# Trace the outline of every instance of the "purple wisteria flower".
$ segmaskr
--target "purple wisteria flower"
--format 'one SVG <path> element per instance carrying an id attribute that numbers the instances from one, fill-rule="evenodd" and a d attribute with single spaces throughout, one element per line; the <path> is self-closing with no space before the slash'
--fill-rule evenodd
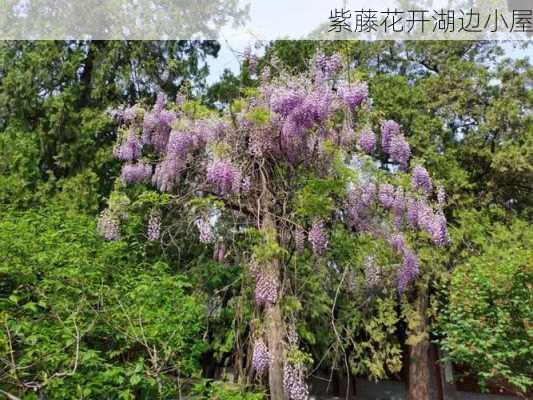
<path id="1" fill-rule="evenodd" d="M 143 124 L 143 133 L 142 138 L 143 140 L 143 144 L 147 144 L 149 143 L 144 141 L 147 139 L 145 135 L 149 134 L 151 131 L 155 129 L 159 121 L 158 120 L 158 115 L 153 112 L 149 112 L 144 115 Z"/>
<path id="2" fill-rule="evenodd" d="M 390 184 L 386 183 L 384 184 L 380 184 L 379 186 L 379 190 L 378 197 L 381 204 L 385 209 L 389 209 L 393 206 L 394 202 L 394 187 Z"/>
<path id="3" fill-rule="evenodd" d="M 411 154 L 410 146 L 409 144 L 403 135 L 396 135 L 391 138 L 389 144 L 389 153 L 391 160 L 398 163 L 405 168 L 408 164 Z"/>
<path id="4" fill-rule="evenodd" d="M 256 279 L 255 296 L 255 300 L 257 305 L 271 305 L 276 303 L 278 298 L 278 292 L 279 282 L 275 277 L 268 273 L 262 270 L 258 270 L 255 275 Z"/>
<path id="5" fill-rule="evenodd" d="M 143 129 L 141 139 L 142 145 L 152 145 L 158 153 L 165 153 L 169 138 L 172 123 L 174 122 L 177 116 L 175 112 L 165 109 L 167 100 L 164 94 L 160 93 L 157 97 L 156 103 L 151 111 L 144 114 L 143 125 Z"/>
<path id="6" fill-rule="evenodd" d="M 324 224 L 322 220 L 315 220 L 310 231 L 309 230 L 308 239 L 311 244 L 314 255 L 318 256 L 322 255 L 326 250 L 328 246 L 328 241 L 326 233 L 324 228 Z"/>
<path id="7" fill-rule="evenodd" d="M 160 236 L 161 226 L 161 219 L 158 213 L 152 213 L 149 220 L 148 225 L 147 234 L 149 242 L 150 241 L 155 241 L 159 240 Z"/>
<path id="8" fill-rule="evenodd" d="M 298 253 L 302 253 L 304 249 L 305 241 L 305 233 L 302 228 L 299 227 L 294 230 L 293 235 L 295 246 L 295 248 Z"/>
<path id="9" fill-rule="evenodd" d="M 215 238 L 212 227 L 208 220 L 203 218 L 198 218 L 200 219 L 196 220 L 196 225 L 198 229 L 200 242 L 205 243 L 209 243 L 213 242 Z"/>
<path id="10" fill-rule="evenodd" d="M 441 213 L 435 213 L 431 207 L 424 201 L 418 201 L 417 214 L 418 218 L 417 225 L 429 234 L 434 244 L 441 246 L 445 245 L 448 241 L 447 225 L 445 216 Z"/>
<path id="11" fill-rule="evenodd" d="M 398 289 L 400 293 L 403 293 L 408 286 L 415 280 L 419 273 L 419 262 L 418 258 L 415 253 L 410 250 L 405 250 L 403 257 L 403 262 L 398 272 Z"/>
<path id="12" fill-rule="evenodd" d="M 320 52 L 316 54 L 315 61 L 316 67 L 323 70 L 324 69 L 325 69 L 328 57 L 324 54 L 324 53 Z"/>
<path id="13" fill-rule="evenodd" d="M 419 208 L 418 200 L 412 197 L 408 197 L 406 202 L 407 214 L 407 219 L 411 227 L 415 229 L 418 227 L 418 213 L 420 206 Z"/>
<path id="14" fill-rule="evenodd" d="M 425 194 L 430 195 L 432 191 L 433 187 L 431 179 L 428 172 L 422 165 L 417 165 L 413 168 L 412 172 L 411 185 L 414 190 L 422 190 Z"/>
<path id="15" fill-rule="evenodd" d="M 298 344 L 299 340 L 299 336 L 296 329 L 295 325 L 292 323 L 288 326 L 287 339 L 287 340 L 290 346 L 296 347 Z"/>
<path id="16" fill-rule="evenodd" d="M 394 215 L 395 224 L 398 230 L 402 225 L 404 217 L 404 212 L 406 208 L 406 200 L 403 189 L 400 187 L 398 187 L 395 192 L 392 206 L 392 210 Z"/>
<path id="17" fill-rule="evenodd" d="M 402 188 L 400 187 L 399 187 L 395 190 L 393 203 L 392 205 L 392 209 L 395 214 L 396 215 L 402 215 L 406 207 L 406 200 L 404 192 Z"/>
<path id="18" fill-rule="evenodd" d="M 111 210 L 107 209 L 100 214 L 97 225 L 97 232 L 107 240 L 112 241 L 120 240 L 120 229 L 118 219 L 112 214 Z"/>
<path id="19" fill-rule="evenodd" d="M 195 144 L 197 141 L 193 134 L 189 132 L 176 131 L 172 130 L 170 134 L 169 139 L 167 146 L 167 155 L 169 154 L 174 157 L 179 157 L 183 158 L 193 149 Z"/>
<path id="20" fill-rule="evenodd" d="M 256 54 L 251 54 L 248 60 L 248 67 L 251 74 L 257 74 L 258 64 L 259 66 L 259 60 Z"/>
<path id="21" fill-rule="evenodd" d="M 369 207 L 372 205 L 376 198 L 377 191 L 377 187 L 375 183 L 370 181 L 364 181 L 361 187 L 361 200 L 363 204 L 367 207 Z"/>
<path id="22" fill-rule="evenodd" d="M 134 120 L 137 114 L 138 110 L 137 106 L 133 106 L 126 108 L 123 112 L 122 117 L 125 122 L 130 122 Z"/>
<path id="23" fill-rule="evenodd" d="M 430 225 L 428 228 L 428 232 L 430 233 L 433 243 L 438 246 L 442 246 L 446 245 L 449 241 L 447 229 L 447 222 L 445 216 L 441 213 L 435 213 L 432 220 Z"/>
<path id="24" fill-rule="evenodd" d="M 329 79 L 341 71 L 343 66 L 342 63 L 342 57 L 338 54 L 334 54 L 330 56 L 327 56 L 323 53 L 319 53 L 315 58 L 316 73 L 315 77 L 320 80 L 325 79 Z"/>
<path id="25" fill-rule="evenodd" d="M 156 101 L 154 107 L 154 111 L 159 112 L 161 112 L 165 107 L 167 103 L 167 98 L 166 94 L 162 92 L 158 92 L 157 96 L 156 97 Z"/>
<path id="26" fill-rule="evenodd" d="M 273 111 L 285 117 L 289 115 L 292 111 L 302 103 L 305 97 L 305 94 L 303 90 L 298 88 L 282 87 L 276 87 L 271 95 L 270 100 L 270 106 Z"/>
<path id="27" fill-rule="evenodd" d="M 125 139 L 122 143 L 114 148 L 113 153 L 116 158 L 122 161 L 130 161 L 137 160 L 141 156 L 142 152 L 142 145 L 140 139 L 133 129 L 130 129 Z"/>
<path id="28" fill-rule="evenodd" d="M 254 342 L 254 346 L 252 360 L 252 366 L 258 376 L 263 376 L 267 372 L 270 365 L 271 359 L 270 354 L 267 347 L 262 339 L 258 339 Z"/>
<path id="29" fill-rule="evenodd" d="M 393 233 L 390 237 L 388 241 L 395 252 L 402 254 L 406 248 L 404 236 L 400 233 Z"/>
<path id="30" fill-rule="evenodd" d="M 431 224 L 434 216 L 434 212 L 430 205 L 429 205 L 425 199 L 420 199 L 417 203 L 418 226 L 424 229 L 428 230 L 428 228 Z"/>
<path id="31" fill-rule="evenodd" d="M 121 173 L 121 179 L 124 184 L 139 183 L 143 183 L 149 182 L 152 174 L 152 169 L 151 165 L 140 162 L 139 163 L 133 164 L 128 163 L 123 165 Z"/>
<path id="32" fill-rule="evenodd" d="M 365 231 L 367 227 L 369 214 L 368 209 L 373 199 L 372 186 L 370 192 L 366 191 L 361 187 L 355 187 L 347 192 L 347 199 L 346 210 L 348 221 L 348 225 L 359 231 Z"/>
<path id="33" fill-rule="evenodd" d="M 333 102 L 334 98 L 330 88 L 324 85 L 322 85 L 309 92 L 297 114 L 297 115 L 302 125 L 306 127 L 310 127 L 315 123 L 320 123 L 326 120 L 326 119 L 333 110 Z"/>
<path id="34" fill-rule="evenodd" d="M 170 127 L 175 120 L 176 118 L 176 114 L 172 111 L 166 110 L 162 110 L 159 117 L 162 124 L 166 125 L 166 126 Z"/>
<path id="35" fill-rule="evenodd" d="M 217 159 L 210 163 L 207 168 L 207 182 L 212 185 L 217 193 L 221 195 L 227 195 L 237 193 L 239 192 L 242 179 L 241 170 L 226 160 Z"/>
<path id="36" fill-rule="evenodd" d="M 358 139 L 358 144 L 361 149 L 366 153 L 368 154 L 372 154 L 374 152 L 376 144 L 376 137 L 374 132 L 370 129 L 363 129 L 360 133 Z"/>
<path id="37" fill-rule="evenodd" d="M 343 146 L 349 146 L 354 142 L 356 135 L 354 130 L 353 129 L 349 124 L 345 123 L 343 126 L 342 130 L 340 132 L 337 136 L 339 139 L 339 143 Z"/>
<path id="38" fill-rule="evenodd" d="M 390 151 L 390 142 L 392 138 L 400 134 L 400 125 L 392 120 L 386 120 L 381 122 L 380 130 L 381 134 L 381 144 L 384 152 L 388 154 Z"/>
<path id="39" fill-rule="evenodd" d="M 309 392 L 307 384 L 305 381 L 304 371 L 302 365 L 294 365 L 288 362 L 286 362 L 284 366 L 283 381 L 284 390 L 289 400 L 307 400 L 309 396 Z"/>
<path id="40" fill-rule="evenodd" d="M 372 214 L 371 211 L 371 207 L 376 200 L 377 191 L 377 187 L 375 183 L 364 179 L 361 185 L 349 190 L 347 196 L 346 212 L 347 216 L 347 222 L 349 226 L 361 232 L 368 231 L 371 227 L 372 220 L 371 219 Z"/>
<path id="41" fill-rule="evenodd" d="M 352 84 L 348 84 L 347 82 L 340 82 L 338 89 L 338 94 L 345 104 L 352 110 L 358 106 L 364 101 L 368 98 L 368 85 L 364 82 Z"/>
<path id="42" fill-rule="evenodd" d="M 251 74 L 256 74 L 259 60 L 257 56 L 258 55 L 253 54 L 250 46 L 247 46 L 244 50 L 243 55 L 244 63 L 245 61 L 248 65 L 249 70 Z"/>
<path id="43" fill-rule="evenodd" d="M 262 68 L 260 76 L 260 80 L 264 83 L 269 81 L 271 77 L 271 71 L 270 67 L 266 66 Z"/>
<path id="44" fill-rule="evenodd" d="M 250 141 L 248 144 L 248 151 L 256 157 L 263 157 L 267 154 L 271 153 L 276 149 L 276 145 L 273 140 L 272 136 L 267 133 L 263 132 L 259 132 L 251 137 L 250 136 Z"/>
<path id="45" fill-rule="evenodd" d="M 179 179 L 180 173 L 185 167 L 185 161 L 168 153 L 161 162 L 157 164 L 152 179 L 152 184 L 158 188 L 162 192 L 170 192 L 173 190 Z"/>
<path id="46" fill-rule="evenodd" d="M 324 71 L 328 77 L 330 77 L 336 74 L 342 70 L 342 59 L 340 55 L 336 53 L 328 57 L 327 56 L 324 67 Z"/>

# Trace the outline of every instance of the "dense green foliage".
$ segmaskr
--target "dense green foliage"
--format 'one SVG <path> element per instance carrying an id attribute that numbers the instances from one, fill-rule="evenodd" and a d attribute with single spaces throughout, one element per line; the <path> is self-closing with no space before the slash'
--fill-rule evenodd
<path id="1" fill-rule="evenodd" d="M 124 243 L 106 243 L 96 236 L 94 217 L 52 208 L 37 211 L 15 212 L 3 216 L 0 226 L 1 319 L 3 333 L 0 344 L 3 353 L 9 357 L 2 369 L 4 389 L 26 394 L 28 399 L 34 388 L 49 398 L 150 398 L 158 395 L 165 397 L 173 395 L 192 377 L 200 374 L 200 358 L 206 347 L 201 337 L 207 327 L 205 298 L 191 291 L 187 278 L 180 274 L 174 274 L 166 263 L 155 258 L 146 258 L 142 247 Z"/>
<path id="2" fill-rule="evenodd" d="M 164 217 L 173 222 L 164 246 L 145 242 L 146 210 L 167 206 L 165 197 L 147 193 L 135 202 L 120 243 L 104 243 L 95 233 L 95 217 L 114 184 L 120 167 L 111 157 L 116 127 L 105 112 L 108 108 L 143 100 L 150 104 L 159 87 L 172 98 L 180 92 L 214 107 L 228 107 L 234 99 L 253 90 L 257 83 L 246 70 L 236 77 L 227 72 L 215 86 L 205 89 L 205 56 L 217 54 L 218 44 L 210 42 L 2 42 L 0 50 L 0 388 L 23 398 L 113 398 L 176 398 L 181 390 L 200 398 L 259 400 L 265 395 L 251 386 L 249 329 L 259 323 L 253 310 L 251 279 L 234 256 L 260 243 L 256 232 L 232 232 L 232 221 L 222 221 L 222 227 L 233 234 L 225 262 L 219 262 L 191 236 L 192 212 L 206 205 L 188 204 Z M 272 44 L 259 64 L 261 70 L 275 55 L 298 72 L 307 69 L 305 62 L 320 46 L 327 52 L 341 51 L 354 76 L 368 81 L 373 103 L 373 118 L 391 117 L 405 128 L 416 160 L 423 162 L 449 193 L 445 211 L 451 226 L 451 245 L 443 254 L 421 248 L 424 276 L 418 287 L 430 293 L 430 338 L 444 348 L 452 361 L 464 365 L 483 382 L 524 394 L 530 391 L 533 352 L 532 251 L 533 162 L 532 85 L 533 71 L 528 60 L 504 57 L 510 45 L 491 42 L 278 42 Z M 304 358 L 316 368 L 365 375 L 377 379 L 397 375 L 404 364 L 403 347 L 420 339 L 415 333 L 420 317 L 414 311 L 412 298 L 389 291 L 362 291 L 364 258 L 372 254 L 386 269 L 398 262 L 380 243 L 363 236 L 353 241 L 342 226 L 334 226 L 330 234 L 331 253 L 343 268 L 339 274 L 331 274 L 333 266 L 316 260 L 308 253 L 287 255 L 287 272 L 298 284 L 283 302 L 284 314 L 292 316 L 305 351 L 291 356 Z M 321 190 L 341 190 L 343 181 L 327 182 L 305 176 L 297 197 L 304 219 L 331 209 Z M 239 384 L 201 379 L 218 377 L 217 367 L 232 367 Z M 124 190 L 131 199 L 140 195 L 138 187 Z"/>
<path id="3" fill-rule="evenodd" d="M 93 191 L 85 201 L 92 211 L 98 210 L 99 195 L 109 192 L 117 167 L 111 156 L 111 150 L 116 136 L 112 122 L 105 111 L 113 107 L 131 104 L 140 98 L 151 99 L 159 87 L 173 97 L 180 91 L 186 93 L 203 86 L 207 71 L 204 61 L 207 56 L 217 56 L 219 46 L 217 42 L 161 42 L 93 41 L 51 42 L 47 41 L 25 42 L 0 42 L 0 159 L 0 207 L 24 207 L 47 202 L 46 198 L 59 191 L 71 189 L 62 179 L 73 178 L 88 191 Z"/>
<path id="4" fill-rule="evenodd" d="M 405 127 L 414 148 L 414 155 L 432 169 L 434 177 L 442 182 L 447 191 L 448 203 L 445 212 L 453 228 L 451 242 L 447 254 L 426 259 L 426 264 L 434 266 L 428 281 L 432 304 L 428 314 L 431 320 L 447 314 L 446 325 L 434 339 L 450 336 L 441 343 L 448 349 L 450 360 L 468 366 L 481 380 L 523 393 L 531 389 L 530 365 L 526 362 L 532 350 L 531 311 L 531 248 L 526 239 L 530 231 L 533 201 L 533 127 L 531 110 L 533 103 L 532 81 L 533 71 L 528 60 L 505 58 L 512 45 L 489 42 L 373 42 L 279 42 L 272 45 L 276 55 L 298 70 L 305 69 L 305 60 L 319 45 L 330 51 L 340 51 L 353 63 L 354 73 L 368 81 L 375 106 L 382 115 L 391 116 Z M 487 297 L 478 297 L 475 286 L 464 292 L 462 284 L 468 277 L 470 282 L 487 281 Z M 401 315 L 371 312 L 374 324 L 386 326 Z M 392 336 L 379 334 L 377 342 L 388 348 L 399 338 L 392 328 Z M 416 320 L 409 308 L 402 307 L 405 321 L 415 326 Z M 376 358 L 365 358 L 366 365 L 377 369 Z M 346 323 L 358 313 L 351 310 L 342 320 Z M 511 311 L 506 304 L 513 304 L 521 309 Z M 345 360 L 338 356 L 337 365 L 341 368 Z M 395 354 L 384 358 L 394 364 Z M 481 327 L 476 321 L 492 321 Z M 500 298 L 509 301 L 498 307 Z M 503 319 L 496 324 L 495 318 L 501 314 Z M 470 310 L 470 315 L 459 312 L 465 309 Z M 363 372 L 356 364 L 354 372 Z M 512 290 L 514 303 L 509 303 Z M 512 314 L 516 318 L 503 318 Z"/>
<path id="5" fill-rule="evenodd" d="M 441 318 L 439 327 L 443 335 L 441 343 L 453 360 L 471 366 L 481 379 L 482 384 L 494 379 L 504 387 L 508 384 L 524 392 L 533 384 L 530 373 L 533 368 L 533 355 L 531 319 L 533 315 L 533 293 L 531 285 L 533 281 L 533 229 L 529 224 L 519 219 L 514 220 L 511 226 L 507 227 L 500 223 L 480 225 L 476 220 L 483 217 L 478 213 L 466 212 L 461 217 L 461 228 L 460 233 L 472 248 L 468 255 L 455 269 L 451 278 L 449 303 Z"/>

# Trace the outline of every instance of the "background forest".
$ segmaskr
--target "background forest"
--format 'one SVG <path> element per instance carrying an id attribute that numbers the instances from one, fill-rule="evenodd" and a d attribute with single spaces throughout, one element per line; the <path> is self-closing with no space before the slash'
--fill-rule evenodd
<path id="1" fill-rule="evenodd" d="M 108 111 L 140 102 L 153 105 L 160 90 L 172 99 L 182 95 L 195 111 L 215 114 L 230 109 L 257 87 L 260 73 L 274 58 L 295 72 L 306 72 L 308 61 L 319 49 L 327 54 L 339 53 L 357 78 L 367 82 L 375 114 L 398 121 L 407 135 L 413 156 L 431 171 L 432 178 L 446 189 L 449 245 L 440 250 L 425 248 L 426 271 L 417 284 L 418 292 L 427 295 L 427 305 L 422 308 L 419 297 L 399 296 L 393 289 L 374 293 L 347 286 L 343 272 L 330 279 L 331 265 L 318 263 L 306 253 L 298 259 L 300 271 L 298 296 L 287 297 L 282 305 L 284 314 L 295 316 L 294 325 L 301 342 L 299 356 L 309 376 L 321 373 L 337 377 L 350 374 L 378 380 L 405 376 L 409 347 L 428 341 L 438 346 L 445 358 L 463 367 L 484 386 L 501 388 L 526 398 L 533 384 L 533 229 L 531 223 L 533 208 L 533 70 L 528 59 L 507 55 L 527 53 L 519 44 L 493 42 L 354 42 L 278 41 L 269 43 L 257 61 L 258 75 L 252 73 L 249 59 L 238 75 L 226 70 L 218 82 L 207 86 L 208 58 L 221 50 L 217 42 L 27 41 L 0 43 L 0 393 L 12 399 L 179 398 L 266 399 L 266 385 L 252 373 L 252 327 L 257 323 L 248 273 L 233 252 L 250 243 L 236 242 L 222 254 L 199 243 L 197 228 L 186 216 L 171 215 L 172 226 L 160 241 L 147 241 L 147 208 L 169 204 L 166 195 L 136 187 L 119 199 L 113 190 L 120 182 L 121 163 L 112 156 L 119 126 Z M 132 201 L 133 208 L 123 226 L 121 240 L 108 242 L 97 234 L 98 215 L 112 201 Z M 337 230 L 329 234 L 331 252 L 345 263 L 361 266 L 364 253 L 381 251 L 374 242 L 356 241 Z M 312 188 L 301 193 L 303 208 L 322 200 L 314 191 L 319 181 L 307 176 Z"/>

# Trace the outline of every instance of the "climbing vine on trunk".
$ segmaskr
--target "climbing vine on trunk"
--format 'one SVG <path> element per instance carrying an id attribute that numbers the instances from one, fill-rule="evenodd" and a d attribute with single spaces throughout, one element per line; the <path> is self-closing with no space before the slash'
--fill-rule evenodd
<path id="1" fill-rule="evenodd" d="M 164 204 L 155 204 L 146 213 L 148 239 L 171 242 L 165 233 L 165 224 L 171 226 L 176 218 L 188 219 L 196 229 L 199 241 L 213 248 L 214 258 L 222 263 L 231 259 L 246 266 L 248 281 L 254 288 L 256 322 L 251 325 L 251 363 L 259 380 L 267 375 L 272 398 L 300 400 L 308 397 L 306 378 L 311 359 L 302 347 L 295 325 L 299 314 L 286 304 L 298 302 L 300 280 L 307 278 L 291 272 L 298 254 L 310 251 L 316 260 L 329 266 L 331 275 L 340 271 L 329 244 L 332 232 L 341 226 L 354 237 L 365 236 L 388 246 L 395 261 L 385 268 L 368 259 L 365 264 L 366 288 L 378 287 L 386 275 L 400 294 L 410 290 L 421 269 L 414 238 L 443 247 L 447 242 L 446 222 L 442 210 L 446 197 L 442 188 L 435 188 L 428 172 L 420 163 L 413 162 L 406 134 L 398 124 L 373 112 L 367 83 L 355 79 L 339 56 L 317 53 L 310 62 L 307 73 L 293 75 L 274 59 L 271 65 L 264 65 L 257 79 L 258 85 L 220 114 L 181 96 L 171 102 L 161 93 L 153 107 L 141 104 L 112 112 L 121 125 L 114 153 L 124 164 L 116 189 L 99 221 L 99 230 L 107 239 L 118 240 L 121 236 L 121 225 L 139 194 L 153 189 L 166 194 Z M 227 250 L 236 236 L 248 238 L 249 248 L 238 247 L 239 253 Z M 251 73 L 256 74 L 257 58 L 247 52 L 245 62 Z M 126 185 L 140 188 L 127 193 Z M 355 283 L 343 275 L 342 283 Z"/>

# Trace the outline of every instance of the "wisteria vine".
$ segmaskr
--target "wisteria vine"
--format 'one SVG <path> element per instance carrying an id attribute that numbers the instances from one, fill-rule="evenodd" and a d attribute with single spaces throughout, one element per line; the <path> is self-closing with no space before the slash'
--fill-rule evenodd
<path id="1" fill-rule="evenodd" d="M 181 96 L 173 103 L 160 93 L 152 108 L 138 105 L 112 113 L 122 126 L 114 151 L 115 158 L 124 162 L 120 177 L 121 185 L 151 184 L 159 191 L 173 194 L 194 193 L 199 196 L 214 196 L 228 205 L 227 209 L 249 216 L 249 224 L 254 226 L 264 212 L 271 213 L 258 207 L 267 192 L 274 196 L 278 191 L 293 188 L 296 183 L 284 181 L 274 174 L 276 168 L 294 169 L 301 166 L 320 175 L 329 173 L 331 160 L 325 148 L 332 144 L 345 155 L 347 166 L 354 159 L 371 159 L 383 167 L 390 179 L 378 179 L 376 175 L 364 175 L 346 187 L 346 196 L 338 206 L 341 212 L 326 218 L 320 216 L 310 219 L 299 218 L 293 210 L 277 217 L 291 221 L 292 241 L 288 242 L 302 255 L 307 243 L 316 258 L 328 257 L 328 226 L 339 219 L 354 233 L 371 234 L 384 240 L 401 259 L 396 277 L 398 292 L 404 293 L 420 273 L 420 260 L 407 239 L 406 232 L 424 232 L 435 246 L 443 246 L 449 241 L 443 209 L 446 199 L 444 189 L 439 187 L 437 193 L 429 173 L 421 163 L 411 164 L 412 151 L 402 127 L 394 120 L 381 120 L 373 127 L 369 121 L 358 127 L 358 115 L 371 112 L 368 83 L 349 81 L 343 73 L 343 63 L 340 55 L 327 56 L 319 52 L 313 59 L 308 72 L 297 76 L 291 76 L 278 67 L 277 75 L 273 77 L 270 68 L 264 68 L 258 79 L 260 83 L 255 95 L 241 102 L 239 107 L 228 108 L 222 117 L 215 113 L 198 118 Z M 251 269 L 255 284 L 255 301 L 259 307 L 275 304 L 281 298 L 279 275 L 255 265 Z M 308 398 L 303 367 L 286 362 L 284 369 L 284 387 L 290 399 L 298 400 Z M 120 240 L 120 214 L 111 207 L 102 213 L 97 229 L 108 240 Z M 268 368 L 270 357 L 268 347 L 259 339 L 254 344 L 252 367 L 260 377 Z M 203 216 L 194 216 L 200 243 L 215 243 L 214 222 Z M 380 284 L 383 273 L 370 257 L 365 263 L 366 286 L 373 288 Z M 161 215 L 155 213 L 149 218 L 147 236 L 150 241 L 159 240 L 161 233 Z M 393 177 L 398 174 L 410 174 L 410 187 L 395 185 Z M 247 63 L 251 73 L 257 73 L 258 58 L 247 51 Z M 215 250 L 215 259 L 225 259 L 218 252 L 223 245 L 218 244 Z"/>

